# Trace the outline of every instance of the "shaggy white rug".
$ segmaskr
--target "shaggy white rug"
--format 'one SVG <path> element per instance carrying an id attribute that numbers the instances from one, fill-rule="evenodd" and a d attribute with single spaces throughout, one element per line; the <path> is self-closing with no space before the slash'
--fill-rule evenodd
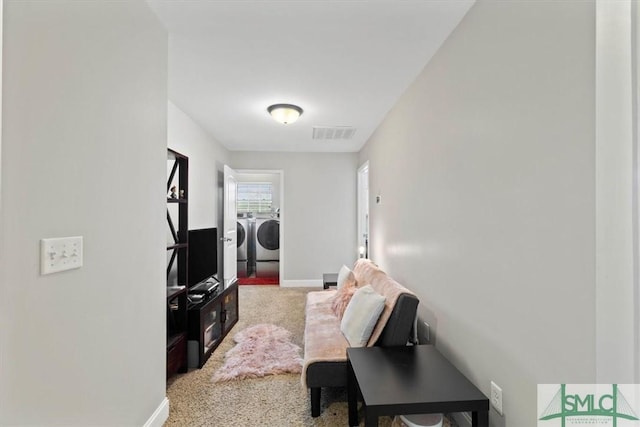
<path id="1" fill-rule="evenodd" d="M 234 340 L 237 344 L 225 354 L 225 364 L 215 372 L 213 376 L 214 383 L 236 379 L 255 378 L 284 373 L 301 373 L 302 361 L 300 354 L 300 347 L 291 342 L 291 333 L 284 328 L 271 324 L 257 324 L 239 332 L 234 336 Z"/>

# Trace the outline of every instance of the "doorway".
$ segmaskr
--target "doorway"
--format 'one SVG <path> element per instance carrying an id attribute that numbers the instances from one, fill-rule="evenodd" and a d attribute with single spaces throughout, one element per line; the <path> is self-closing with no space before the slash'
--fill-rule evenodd
<path id="1" fill-rule="evenodd" d="M 369 258 L 370 237 L 369 234 L 369 163 L 368 161 L 358 168 L 357 175 L 357 224 L 358 234 L 357 243 L 359 255 L 360 258 Z"/>
<path id="2" fill-rule="evenodd" d="M 240 285 L 279 285 L 283 276 L 284 267 L 283 232 L 284 227 L 283 196 L 283 171 L 277 170 L 238 170 L 236 175 L 238 183 L 237 208 L 238 235 L 242 234 L 243 239 L 238 238 L 237 265 L 238 281 Z"/>

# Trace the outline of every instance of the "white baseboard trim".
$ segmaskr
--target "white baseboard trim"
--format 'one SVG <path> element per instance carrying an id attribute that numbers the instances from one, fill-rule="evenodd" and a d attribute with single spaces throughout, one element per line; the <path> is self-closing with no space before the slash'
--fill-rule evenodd
<path id="1" fill-rule="evenodd" d="M 458 412 L 448 414 L 452 417 L 459 427 L 471 427 L 472 425 L 472 418 L 470 413 L 468 412 Z"/>
<path id="2" fill-rule="evenodd" d="M 282 287 L 314 287 L 323 288 L 323 280 L 283 280 L 280 285 Z"/>
<path id="3" fill-rule="evenodd" d="M 145 422 L 144 427 L 162 427 L 165 422 L 168 418 L 169 414 L 169 401 L 166 396 L 161 403 L 148 420 Z"/>

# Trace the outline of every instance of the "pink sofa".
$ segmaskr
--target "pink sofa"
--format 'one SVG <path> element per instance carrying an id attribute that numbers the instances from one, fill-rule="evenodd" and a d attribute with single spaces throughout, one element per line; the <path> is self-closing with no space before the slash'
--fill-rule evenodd
<path id="1" fill-rule="evenodd" d="M 304 361 L 302 376 L 302 384 L 310 389 L 311 410 L 313 418 L 320 415 L 320 399 L 322 387 L 345 387 L 347 382 L 346 357 L 346 350 L 349 344 L 340 330 L 340 320 L 333 312 L 331 308 L 332 299 L 337 290 L 324 290 L 308 293 L 305 310 Z M 395 281 L 368 259 L 360 259 L 355 264 L 353 270 L 358 287 L 369 285 L 379 294 L 385 296 L 385 307 L 377 322 L 367 346 L 403 346 L 412 340 L 418 302 L 417 296 Z"/>

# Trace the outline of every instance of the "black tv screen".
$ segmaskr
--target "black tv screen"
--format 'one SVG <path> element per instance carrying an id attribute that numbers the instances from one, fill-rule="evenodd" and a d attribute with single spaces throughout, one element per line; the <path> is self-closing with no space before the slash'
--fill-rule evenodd
<path id="1" fill-rule="evenodd" d="M 207 228 L 205 229 L 189 230 L 188 239 L 189 246 L 188 261 L 188 282 L 190 287 L 199 283 L 207 279 L 213 275 L 217 274 L 217 228 Z"/>

